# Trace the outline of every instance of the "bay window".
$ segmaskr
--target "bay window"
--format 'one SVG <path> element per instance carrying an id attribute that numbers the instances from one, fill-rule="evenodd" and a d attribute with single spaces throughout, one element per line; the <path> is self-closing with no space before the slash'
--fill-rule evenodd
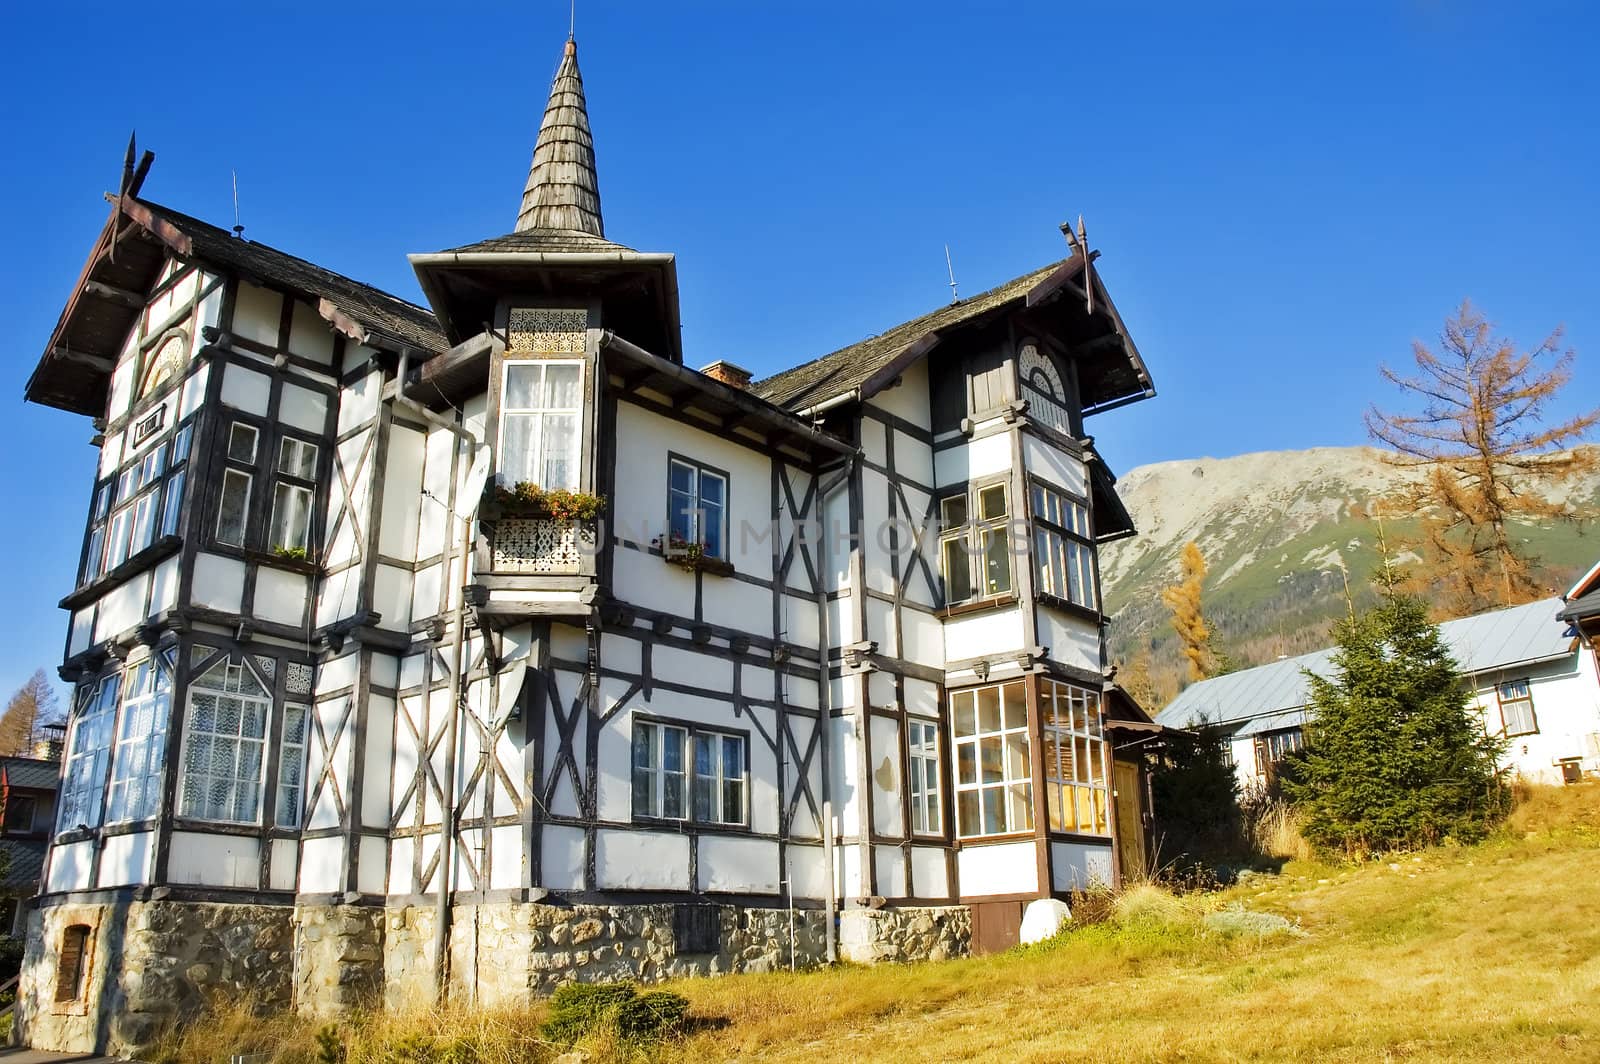
<path id="1" fill-rule="evenodd" d="M 955 795 L 958 833 L 962 838 L 1030 831 L 1034 827 L 1029 760 L 1029 742 L 1025 683 L 1019 680 L 953 692 L 951 696 L 953 733 L 956 759 Z"/>
<path id="2" fill-rule="evenodd" d="M 941 500 L 940 553 L 946 606 L 1007 595 L 1012 591 L 1008 493 L 1004 482 L 972 487 L 971 491 L 945 497 Z"/>
<path id="3" fill-rule="evenodd" d="M 159 806 L 176 650 L 168 649 L 131 666 L 117 728 L 105 822 L 112 823 L 146 819 L 155 816 Z"/>
<path id="4" fill-rule="evenodd" d="M 912 831 L 916 834 L 939 834 L 942 830 L 938 728 L 934 722 L 912 719 L 908 723 L 909 783 Z"/>
<path id="5" fill-rule="evenodd" d="M 524 482 L 546 489 L 579 490 L 580 478 L 583 362 L 576 360 L 507 360 L 503 370 L 499 435 L 499 469 L 502 481 L 508 487 Z"/>
<path id="6" fill-rule="evenodd" d="M 1100 694 L 1092 690 L 1042 677 L 1039 698 L 1050 830 L 1082 834 L 1110 835 L 1109 792 Z"/>
<path id="7" fill-rule="evenodd" d="M 192 424 L 185 424 L 168 440 L 152 446 L 113 477 L 98 485 L 92 502 L 79 585 L 89 584 L 151 546 L 159 537 L 177 534 L 185 481 Z"/>
<path id="8" fill-rule="evenodd" d="M 668 465 L 669 528 L 668 551 L 693 544 L 699 545 L 706 557 L 727 560 L 728 478 L 725 474 L 679 457 L 670 457 Z"/>
<path id="9" fill-rule="evenodd" d="M 231 664 L 224 658 L 191 683 L 186 724 L 179 816 L 230 823 L 254 823 L 259 820 L 266 725 L 271 706 L 270 693 L 247 664 Z"/>
<path id="10" fill-rule="evenodd" d="M 1059 489 L 1036 481 L 1032 488 L 1035 558 L 1040 592 L 1090 609 L 1098 609 L 1094 548 L 1086 504 L 1065 494 Z"/>
<path id="11" fill-rule="evenodd" d="M 706 824 L 742 826 L 748 823 L 748 779 L 747 744 L 744 736 L 665 722 L 639 720 L 634 722 L 632 744 L 632 810 L 635 817 L 683 820 Z"/>
<path id="12" fill-rule="evenodd" d="M 101 822 L 102 802 L 112 743 L 113 727 L 121 684 L 121 673 L 113 673 L 80 690 L 61 782 L 58 831 L 69 831 L 79 827 L 97 827 Z"/>

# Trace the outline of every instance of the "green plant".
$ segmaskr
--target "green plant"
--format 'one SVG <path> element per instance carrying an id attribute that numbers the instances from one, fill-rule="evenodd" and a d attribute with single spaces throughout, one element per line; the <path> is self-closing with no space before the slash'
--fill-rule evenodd
<path id="1" fill-rule="evenodd" d="M 278 545 L 273 548 L 273 554 L 280 559 L 298 562 L 304 562 L 308 560 L 309 556 L 307 549 L 301 546 L 290 546 Z"/>
<path id="2" fill-rule="evenodd" d="M 491 496 L 494 502 L 503 507 L 533 509 L 559 520 L 577 520 L 590 521 L 596 519 L 606 506 L 606 500 L 594 494 L 563 489 L 543 489 L 535 483 L 523 481 L 510 486 L 496 485 L 491 488 Z"/>
<path id="3" fill-rule="evenodd" d="M 675 533 L 669 533 L 664 539 L 663 553 L 665 557 L 687 572 L 694 573 L 708 556 L 707 546 L 704 542 L 685 539 Z M 662 545 L 663 541 L 659 538 L 655 543 Z"/>
<path id="4" fill-rule="evenodd" d="M 611 1032 L 626 1042 L 651 1043 L 682 1030 L 688 1011 L 688 999 L 668 991 L 654 991 L 641 995 L 631 981 L 605 984 L 570 983 L 559 988 L 552 997 L 549 1016 L 543 1027 L 544 1037 L 559 1044 L 570 1045 L 585 1037 Z"/>
<path id="5" fill-rule="evenodd" d="M 1380 851 L 1435 844 L 1449 837 L 1463 842 L 1480 838 L 1509 811 L 1509 795 L 1495 764 L 1505 742 L 1484 732 L 1456 663 L 1421 599 L 1389 594 L 1375 608 L 1339 622 L 1331 679 L 1307 672 L 1314 712 L 1306 728 L 1307 746 L 1285 760 L 1282 787 L 1301 815 L 1301 831 L 1312 845 L 1358 858 Z"/>
<path id="6" fill-rule="evenodd" d="M 336 1026 L 331 1023 L 318 1029 L 315 1036 L 316 1046 L 316 1064 L 343 1064 L 346 1054 L 344 1045 Z"/>

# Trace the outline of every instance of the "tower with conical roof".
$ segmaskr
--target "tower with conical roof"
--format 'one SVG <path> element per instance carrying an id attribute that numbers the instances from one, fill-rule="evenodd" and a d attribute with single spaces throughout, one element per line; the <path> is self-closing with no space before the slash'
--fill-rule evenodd
<path id="1" fill-rule="evenodd" d="M 565 306 L 593 308 L 595 323 L 673 362 L 682 361 L 675 259 L 671 254 L 640 252 L 605 238 L 593 139 L 575 40 L 568 38 L 545 107 L 513 232 L 439 252 L 409 256 L 424 292 L 451 342 L 459 344 L 486 331 L 505 336 L 513 306 Z"/>

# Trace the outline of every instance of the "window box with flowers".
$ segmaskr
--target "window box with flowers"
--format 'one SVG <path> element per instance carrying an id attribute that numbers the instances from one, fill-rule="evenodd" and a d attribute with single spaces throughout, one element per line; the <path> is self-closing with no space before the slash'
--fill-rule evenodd
<path id="1" fill-rule="evenodd" d="M 689 573 L 704 572 L 719 576 L 731 576 L 735 571 L 734 566 L 727 560 L 717 557 L 710 552 L 706 543 L 687 539 L 672 532 L 655 540 L 652 545 L 660 549 L 664 561 Z"/>

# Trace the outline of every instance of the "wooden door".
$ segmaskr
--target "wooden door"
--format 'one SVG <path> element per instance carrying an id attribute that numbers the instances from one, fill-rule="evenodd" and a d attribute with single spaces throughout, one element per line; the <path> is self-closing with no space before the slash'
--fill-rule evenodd
<path id="1" fill-rule="evenodd" d="M 1020 932 L 1024 903 L 1018 901 L 975 903 L 970 905 L 972 916 L 972 952 L 978 955 L 1001 952 L 1020 944 Z"/>
<path id="2" fill-rule="evenodd" d="M 1119 858 L 1124 882 L 1144 876 L 1147 870 L 1145 837 L 1140 771 L 1137 764 L 1113 760 L 1114 805 Z"/>

